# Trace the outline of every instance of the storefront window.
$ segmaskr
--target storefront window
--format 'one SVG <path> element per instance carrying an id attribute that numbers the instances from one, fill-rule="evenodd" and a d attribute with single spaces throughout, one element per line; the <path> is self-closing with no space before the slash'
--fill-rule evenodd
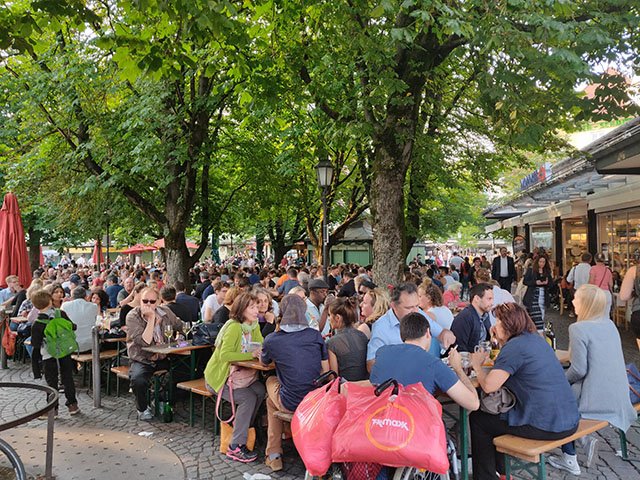
<path id="1" fill-rule="evenodd" d="M 629 267 L 635 265 L 639 259 L 640 251 L 640 209 L 631 210 L 599 215 L 598 221 L 599 229 L 599 242 L 601 250 L 609 259 L 609 263 L 612 269 L 624 274 Z"/>
<path id="2" fill-rule="evenodd" d="M 563 242 L 564 248 L 563 263 L 565 271 L 569 270 L 573 265 L 580 262 L 581 255 L 586 252 L 588 248 L 587 231 L 587 226 L 585 220 L 568 220 L 563 223 Z"/>
<path id="3" fill-rule="evenodd" d="M 530 227 L 531 235 L 531 246 L 532 250 L 536 248 L 543 248 L 546 253 L 550 259 L 553 259 L 553 231 L 551 225 L 535 225 Z"/>

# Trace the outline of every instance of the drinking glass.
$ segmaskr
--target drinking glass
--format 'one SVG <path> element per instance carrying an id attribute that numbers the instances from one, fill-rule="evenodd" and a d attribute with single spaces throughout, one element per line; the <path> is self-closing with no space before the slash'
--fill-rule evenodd
<path id="1" fill-rule="evenodd" d="M 193 330 L 194 326 L 192 322 L 183 322 L 183 331 L 186 339 L 188 336 L 192 330 Z"/>
<path id="2" fill-rule="evenodd" d="M 170 343 L 173 335 L 173 330 L 172 326 L 168 325 L 166 325 L 164 329 L 164 334 L 167 339 L 167 343 Z"/>

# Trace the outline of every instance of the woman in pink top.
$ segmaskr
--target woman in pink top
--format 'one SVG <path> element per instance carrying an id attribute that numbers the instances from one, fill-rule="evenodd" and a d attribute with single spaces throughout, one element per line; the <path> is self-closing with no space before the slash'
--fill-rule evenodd
<path id="1" fill-rule="evenodd" d="M 610 317 L 612 302 L 612 297 L 611 290 L 613 282 L 613 276 L 611 270 L 605 264 L 606 258 L 603 253 L 598 253 L 595 257 L 596 265 L 592 266 L 589 275 L 589 283 L 598 287 L 604 291 L 606 296 L 607 302 L 605 310 Z"/>

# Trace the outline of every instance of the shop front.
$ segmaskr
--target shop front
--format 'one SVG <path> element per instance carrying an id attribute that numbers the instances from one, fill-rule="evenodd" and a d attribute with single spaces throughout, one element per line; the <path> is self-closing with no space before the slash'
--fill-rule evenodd
<path id="1" fill-rule="evenodd" d="M 544 248 L 560 271 L 565 272 L 580 260 L 583 253 L 605 253 L 612 269 L 622 274 L 640 259 L 640 116 L 587 146 L 583 151 L 586 155 L 566 159 L 553 166 L 553 176 L 548 175 L 541 177 L 542 181 L 532 183 L 529 176 L 524 189 L 517 198 L 485 212 L 485 218 L 499 220 L 486 228 L 487 233 L 502 228 L 512 229 L 514 236 L 523 235 L 528 250 Z"/>

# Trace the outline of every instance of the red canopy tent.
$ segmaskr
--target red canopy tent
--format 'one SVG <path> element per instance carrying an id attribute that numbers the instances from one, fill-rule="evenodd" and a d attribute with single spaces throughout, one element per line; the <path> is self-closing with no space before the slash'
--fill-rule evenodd
<path id="1" fill-rule="evenodd" d="M 157 249 L 160 249 L 165 248 L 165 243 L 164 238 L 154 241 L 152 245 Z M 200 246 L 192 242 L 186 241 L 186 245 L 188 249 L 196 249 Z"/>
<path id="2" fill-rule="evenodd" d="M 24 231 L 19 208 L 16 196 L 12 193 L 6 193 L 0 213 L 0 287 L 6 288 L 6 277 L 10 275 L 17 275 L 22 286 L 26 288 L 30 285 L 32 277 L 27 250 Z"/>
<path id="3" fill-rule="evenodd" d="M 125 255 L 132 254 L 138 254 L 147 251 L 152 251 L 157 249 L 153 246 L 149 246 L 145 245 L 139 243 L 132 246 L 127 249 L 121 251 L 120 253 Z"/>
<path id="4" fill-rule="evenodd" d="M 44 266 L 45 264 L 45 258 L 43 253 L 43 249 L 42 246 L 40 246 L 39 261 L 40 266 Z"/>
<path id="5" fill-rule="evenodd" d="M 99 265 L 104 263 L 104 258 L 101 244 L 96 240 L 94 246 L 94 248 L 92 256 L 92 261 L 94 265 Z"/>

